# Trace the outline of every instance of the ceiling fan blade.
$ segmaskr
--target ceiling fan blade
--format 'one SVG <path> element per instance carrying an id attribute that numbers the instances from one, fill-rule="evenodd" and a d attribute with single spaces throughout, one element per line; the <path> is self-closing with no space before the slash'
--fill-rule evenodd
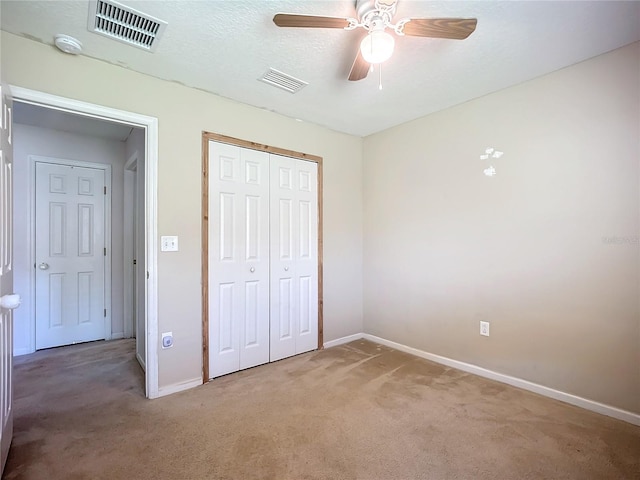
<path id="1" fill-rule="evenodd" d="M 333 17 L 310 15 L 289 14 L 283 13 L 279 13 L 274 16 L 273 20 L 276 25 L 280 27 L 292 27 L 315 28 L 347 28 L 351 23 L 350 19 L 339 17 Z"/>
<path id="2" fill-rule="evenodd" d="M 453 18 L 441 18 L 425 19 L 410 19 L 404 26 L 402 31 L 405 35 L 414 36 L 453 39 L 465 39 L 475 30 L 477 23 L 477 19 L 473 18 L 469 19 Z"/>
<path id="3" fill-rule="evenodd" d="M 359 48 L 358 49 L 358 53 L 355 59 L 348 78 L 349 81 L 358 81 L 364 79 L 367 75 L 370 69 L 370 64 L 365 61 Z"/>

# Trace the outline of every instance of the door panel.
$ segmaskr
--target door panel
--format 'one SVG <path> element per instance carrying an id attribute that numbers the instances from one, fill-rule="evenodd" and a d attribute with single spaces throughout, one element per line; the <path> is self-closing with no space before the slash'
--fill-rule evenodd
<path id="1" fill-rule="evenodd" d="M 49 275 L 48 279 L 49 281 L 49 303 L 48 328 L 52 329 L 64 326 L 63 325 L 63 310 L 64 300 L 63 298 L 65 274 L 58 274 L 54 273 Z"/>
<path id="2" fill-rule="evenodd" d="M 260 294 L 259 282 L 247 282 L 245 285 L 245 329 L 244 348 L 246 348 L 258 345 L 258 333 L 261 327 L 259 323 L 261 318 L 259 310 L 260 303 L 259 292 Z"/>
<path id="3" fill-rule="evenodd" d="M 36 349 L 46 348 L 101 339 L 105 339 L 105 300 L 104 296 L 105 250 L 105 171 L 100 169 L 36 162 Z"/>
<path id="4" fill-rule="evenodd" d="M 317 167 L 316 163 L 276 155 L 270 155 L 271 179 L 271 216 L 270 239 L 271 261 L 271 293 L 270 297 L 271 331 L 271 348 L 270 359 L 273 361 L 317 348 L 318 307 L 317 244 L 318 226 L 317 183 Z"/>
<path id="5" fill-rule="evenodd" d="M 268 154 L 210 141 L 209 148 L 209 169 L 211 173 L 209 188 L 210 209 L 209 236 L 209 331 L 210 347 L 209 370 L 211 378 L 269 362 L 269 264 L 268 235 L 269 216 L 268 203 L 269 179 Z"/>
<path id="6" fill-rule="evenodd" d="M 0 150 L 0 299 L 7 299 L 7 295 L 13 294 L 13 279 L 12 260 L 13 256 L 12 243 L 13 230 L 12 225 L 12 189 L 13 183 L 12 168 L 11 123 L 12 102 L 4 87 L 4 96 L 0 90 L 0 96 L 2 103 L 0 114 L 1 131 Z M 13 385 L 12 381 L 13 363 L 13 309 L 18 305 L 0 305 L 0 477 L 4 469 L 13 435 Z"/>
<path id="7" fill-rule="evenodd" d="M 292 301 L 292 280 L 289 276 L 288 278 L 280 278 L 278 287 L 279 295 L 278 301 L 279 306 L 278 310 L 279 316 L 279 330 L 276 330 L 277 334 L 277 340 L 281 345 L 288 341 L 294 342 L 292 334 L 293 329 L 292 326 L 293 308 L 294 304 Z"/>
<path id="8" fill-rule="evenodd" d="M 220 284 L 219 287 L 219 339 L 219 353 L 224 354 L 233 354 L 238 357 L 238 369 L 239 367 L 239 355 L 237 347 L 235 346 L 234 311 L 234 294 L 235 284 Z"/>
<path id="9" fill-rule="evenodd" d="M 311 278 L 308 276 L 301 276 L 299 279 L 298 297 L 299 313 L 299 321 L 298 330 L 300 335 L 305 335 L 309 333 L 311 329 L 311 319 L 312 311 L 310 307 L 312 303 L 311 294 L 312 287 L 311 286 Z"/>

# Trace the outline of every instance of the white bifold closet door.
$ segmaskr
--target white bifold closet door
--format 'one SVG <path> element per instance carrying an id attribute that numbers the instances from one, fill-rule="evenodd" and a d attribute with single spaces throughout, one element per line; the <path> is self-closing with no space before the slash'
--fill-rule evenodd
<path id="1" fill-rule="evenodd" d="M 215 377 L 268 362 L 269 358 L 269 159 L 268 153 L 211 142 L 209 152 L 209 310 L 210 377 Z"/>
<path id="2" fill-rule="evenodd" d="M 318 249 L 317 163 L 210 141 L 209 147 L 209 373 L 211 378 L 315 349 L 318 341 Z"/>
<path id="3" fill-rule="evenodd" d="M 318 242 L 317 167 L 316 163 L 271 154 L 270 227 L 271 272 L 270 295 L 271 346 L 270 360 L 275 361 L 286 357 L 316 349 L 318 341 Z"/>

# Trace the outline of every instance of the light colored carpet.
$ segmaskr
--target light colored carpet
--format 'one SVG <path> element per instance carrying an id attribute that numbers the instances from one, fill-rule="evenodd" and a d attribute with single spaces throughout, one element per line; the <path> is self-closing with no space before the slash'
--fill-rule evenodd
<path id="1" fill-rule="evenodd" d="M 143 398 L 143 375 L 133 355 L 134 342 L 123 340 L 59 348 L 17 358 L 15 372 L 15 436 L 4 479 L 17 479 L 517 479 L 640 479 L 640 428 L 625 423 L 365 341 L 314 352 L 223 377 L 196 389 L 151 401 Z"/>

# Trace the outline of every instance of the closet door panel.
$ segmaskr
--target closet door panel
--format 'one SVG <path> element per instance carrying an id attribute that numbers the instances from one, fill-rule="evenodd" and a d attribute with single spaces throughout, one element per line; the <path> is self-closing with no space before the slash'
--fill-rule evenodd
<path id="1" fill-rule="evenodd" d="M 269 176 L 268 155 L 262 152 L 243 150 L 243 155 L 250 157 L 245 164 L 245 181 L 246 191 L 244 206 L 244 268 L 240 268 L 243 279 L 244 303 L 241 307 L 243 314 L 240 336 L 241 347 L 240 354 L 240 370 L 269 362 L 269 250 L 268 246 L 269 232 Z"/>
<path id="2" fill-rule="evenodd" d="M 293 159 L 271 155 L 270 160 L 271 183 L 270 194 L 270 202 L 271 220 L 270 229 L 271 275 L 270 314 L 271 318 L 270 333 L 270 360 L 274 361 L 294 355 L 296 350 L 295 339 L 295 323 L 296 313 L 295 290 L 295 243 L 294 234 L 296 230 L 295 203 L 293 182 L 294 178 L 294 163 Z"/>
<path id="3" fill-rule="evenodd" d="M 273 361 L 317 348 L 318 303 L 317 250 L 317 164 L 278 155 L 271 155 L 271 202 L 271 354 L 269 358 Z"/>
<path id="4" fill-rule="evenodd" d="M 209 215 L 209 371 L 212 378 L 269 361 L 269 251 L 268 247 L 269 221 L 268 198 L 269 184 L 269 159 L 266 153 L 210 141 L 209 148 Z"/>
<path id="5" fill-rule="evenodd" d="M 302 353 L 316 349 L 318 344 L 318 225 L 317 182 L 317 163 L 300 160 L 296 160 L 294 181 L 296 222 L 294 259 L 296 267 L 296 295 L 297 299 L 296 336 L 296 354 Z"/>

